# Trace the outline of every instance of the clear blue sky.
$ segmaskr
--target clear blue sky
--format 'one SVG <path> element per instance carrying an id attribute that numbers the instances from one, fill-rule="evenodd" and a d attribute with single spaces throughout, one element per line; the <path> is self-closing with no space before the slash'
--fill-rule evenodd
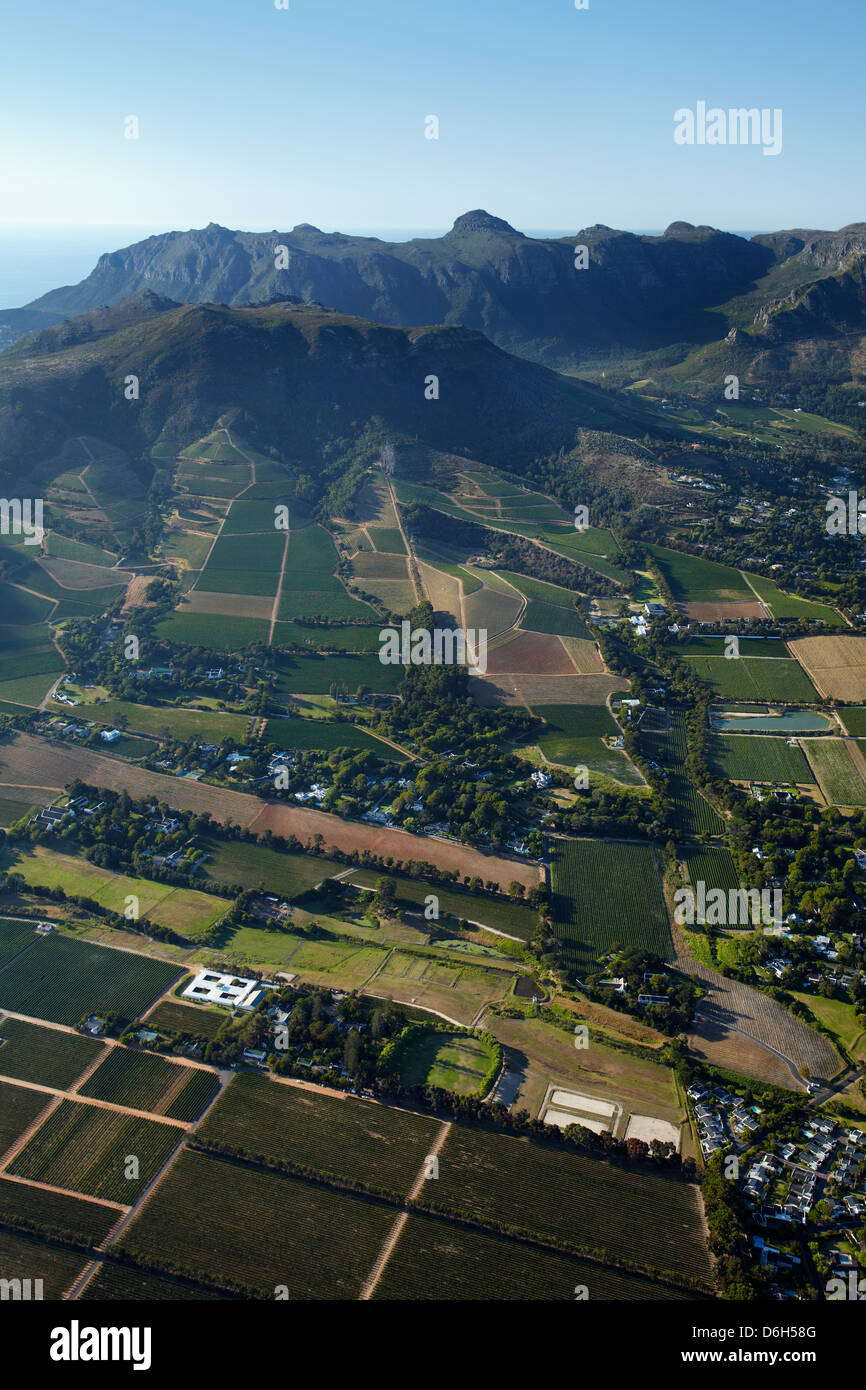
<path id="1" fill-rule="evenodd" d="M 576 11 L 572 0 L 290 0 L 289 11 L 276 11 L 272 0 L 34 0 L 5 6 L 0 104 L 0 222 L 122 224 L 161 230 L 220 222 L 231 227 L 284 230 L 303 220 L 327 228 L 446 228 L 461 211 L 481 206 L 523 228 L 576 229 L 597 222 L 637 229 L 662 228 L 674 218 L 748 231 L 793 226 L 837 226 L 866 217 L 862 188 L 864 0 L 590 0 L 589 11 Z M 784 144 L 776 159 L 755 148 L 678 147 L 673 140 L 673 112 L 702 100 L 716 106 L 782 107 Z M 123 139 L 123 118 L 134 113 L 142 124 L 138 142 Z M 424 139 L 424 117 L 440 118 L 440 140 Z"/>

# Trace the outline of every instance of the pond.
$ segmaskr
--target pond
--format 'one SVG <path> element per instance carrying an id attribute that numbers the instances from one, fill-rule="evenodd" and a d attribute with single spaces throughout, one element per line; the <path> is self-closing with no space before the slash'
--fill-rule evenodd
<path id="1" fill-rule="evenodd" d="M 754 713 L 728 713 L 722 710 L 711 712 L 712 728 L 719 732 L 744 732 L 790 734 L 808 732 L 828 732 L 832 725 L 831 719 L 822 714 L 807 710 L 788 709 L 773 713 L 766 709 L 756 709 Z"/>

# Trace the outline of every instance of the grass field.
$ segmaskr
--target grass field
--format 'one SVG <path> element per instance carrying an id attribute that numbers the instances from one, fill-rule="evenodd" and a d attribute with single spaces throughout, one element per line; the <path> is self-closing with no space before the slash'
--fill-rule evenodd
<path id="1" fill-rule="evenodd" d="M 536 910 L 504 898 L 492 898 L 455 888 L 449 888 L 400 875 L 387 875 L 395 879 L 398 903 L 412 909 L 422 909 L 427 897 L 432 894 L 438 898 L 438 908 L 441 918 L 467 919 L 526 941 L 531 940 L 537 927 L 538 917 Z M 374 870 L 359 868 L 353 869 L 347 879 L 350 883 L 372 890 L 382 875 Z"/>
<path id="2" fill-rule="evenodd" d="M 219 1012 L 200 1006 L 187 1005 L 163 999 L 147 1017 L 147 1026 L 158 1031 L 163 1031 L 173 1036 L 187 1034 L 194 1037 L 203 1037 L 209 1040 L 215 1038 L 221 1026 L 226 1022 L 229 1015 L 225 1012 Z"/>
<path id="3" fill-rule="evenodd" d="M 326 860 L 302 853 L 286 853 L 263 846 L 237 841 L 228 841 L 213 837 L 206 837 L 197 843 L 207 856 L 204 866 L 204 878 L 216 883 L 236 884 L 245 889 L 261 888 L 290 899 L 297 897 L 314 887 L 333 872 L 335 867 Z"/>
<path id="4" fill-rule="evenodd" d="M 399 1068 L 401 1083 L 406 1086 L 423 1085 L 436 1086 L 461 1095 L 481 1094 L 482 1083 L 493 1061 L 492 1048 L 480 1039 L 461 1032 L 450 1033 L 421 1027 L 412 1029 L 407 1042 L 401 1050 Z"/>
<path id="5" fill-rule="evenodd" d="M 394 1209 L 365 1199 L 195 1152 L 184 1152 L 118 1243 L 118 1248 L 171 1266 L 176 1272 L 185 1271 L 207 1284 L 220 1276 L 272 1300 L 277 1287 L 287 1287 L 291 1300 L 355 1300 L 394 1221 Z"/>
<path id="6" fill-rule="evenodd" d="M 41 845 L 29 849 L 5 850 L 0 858 L 2 867 L 21 876 L 29 884 L 51 888 L 62 887 L 67 894 L 91 898 L 109 911 L 123 914 L 133 897 L 138 900 L 138 916 L 193 937 L 224 917 L 230 905 L 225 900 L 206 893 L 112 872 L 97 866 L 84 859 L 62 854 Z"/>
<path id="7" fill-rule="evenodd" d="M 603 736 L 617 736 L 621 731 L 605 706 L 581 705 L 537 705 L 532 712 L 549 726 L 535 740 L 548 762 L 574 767 L 582 765 L 593 771 L 615 779 L 625 785 L 642 785 L 642 779 L 623 752 L 607 748 L 602 740 Z"/>
<path id="8" fill-rule="evenodd" d="M 129 952 L 100 947 L 54 934 L 37 940 L 33 946 L 0 971 L 0 1008 L 55 1022 L 74 1025 L 84 1016 L 93 1013 L 113 1011 L 133 1020 L 160 994 L 176 982 L 182 972 L 176 966 Z"/>
<path id="9" fill-rule="evenodd" d="M 625 1171 L 604 1161 L 461 1125 L 453 1125 L 440 1154 L 440 1181 L 425 1188 L 423 1196 L 432 1204 L 448 1203 L 487 1223 L 501 1223 L 538 1237 L 566 1241 L 576 1253 L 592 1251 L 609 1259 L 621 1258 L 668 1273 L 703 1288 L 710 1285 L 710 1264 L 703 1233 L 697 1188 L 676 1178 L 632 1169 Z"/>
<path id="10" fill-rule="evenodd" d="M 25 1087 L 0 1081 L 0 1161 L 4 1157 L 12 1146 L 23 1134 L 49 1103 L 51 1098 L 44 1093 L 31 1090 Z"/>
<path id="11" fill-rule="evenodd" d="M 822 1024 L 834 1035 L 858 1065 L 866 1061 L 866 1034 L 853 1005 L 845 1001 L 825 998 L 819 995 L 794 991 L 794 997 L 801 1001 Z"/>
<path id="12" fill-rule="evenodd" d="M 719 698 L 747 701 L 811 702 L 818 698 L 813 685 L 797 661 L 783 658 L 742 656 L 738 659 L 727 659 L 722 656 L 690 655 L 683 653 L 684 660 Z"/>
<path id="13" fill-rule="evenodd" d="M 820 620 L 831 625 L 838 625 L 842 620 L 840 614 L 830 605 L 783 592 L 775 582 L 757 575 L 750 574 L 749 578 L 752 586 L 759 596 L 768 606 L 776 619 L 793 618 L 801 618 L 807 621 Z"/>
<path id="14" fill-rule="evenodd" d="M 374 1301 L 574 1301 L 578 1290 L 585 1287 L 590 1300 L 624 1301 L 684 1299 L 689 1295 L 649 1279 L 484 1232 L 412 1214 L 374 1292 Z"/>
<path id="15" fill-rule="evenodd" d="M 811 784 L 815 779 L 800 745 L 791 746 L 781 737 L 755 735 L 715 734 L 710 739 L 709 761 L 716 775 L 735 781 L 752 781 L 757 782 Z"/>
<path id="16" fill-rule="evenodd" d="M 0 1075 L 66 1090 L 105 1049 L 103 1044 L 91 1038 L 40 1027 L 21 1020 L 7 1018 L 0 1021 Z"/>
<path id="17" fill-rule="evenodd" d="M 846 742 L 838 739 L 813 738 L 804 741 L 804 748 L 810 765 L 821 789 L 829 804 L 855 807 L 866 806 L 866 784 Z"/>
<path id="18" fill-rule="evenodd" d="M 339 1099 L 323 1092 L 277 1083 L 265 1077 L 248 1073 L 239 1075 L 225 1091 L 198 1132 L 205 1139 L 239 1149 L 248 1154 L 303 1167 L 332 1178 L 349 1178 L 402 1199 L 411 1187 L 438 1132 L 439 1122 L 433 1118 L 351 1098 Z"/>
<path id="19" fill-rule="evenodd" d="M 346 722 L 336 722 L 327 720 L 292 718 L 275 718 L 267 721 L 262 740 L 263 747 L 273 743 L 281 751 L 317 749 L 328 751 L 338 748 L 345 748 L 374 751 L 378 757 L 388 761 L 405 761 L 399 752 L 359 726 Z"/>
<path id="20" fill-rule="evenodd" d="M 156 1174 L 182 1137 L 182 1129 L 122 1114 L 105 1108 L 64 1100 L 49 1116 L 9 1166 L 10 1174 L 115 1202 L 131 1204 Z M 134 1169 L 126 1161 L 131 1157 L 137 1159 L 137 1176 L 125 1176 Z"/>
<path id="21" fill-rule="evenodd" d="M 673 957 L 673 944 L 654 854 L 649 846 L 622 842 L 586 840 L 552 841 L 552 866 L 555 932 L 562 942 L 565 964 L 572 970 L 585 971 L 593 968 L 598 957 L 610 950 L 615 943 L 638 946 L 667 960 Z"/>
<path id="22" fill-rule="evenodd" d="M 218 744 L 228 737 L 242 744 L 249 734 L 250 720 L 248 716 L 211 710 L 196 710 L 163 706 L 149 706 L 121 700 L 109 700 L 82 706 L 79 716 L 115 728 L 118 717 L 127 719 L 129 729 L 161 737 L 166 729 L 171 738 L 182 740 L 196 738 Z"/>
<path id="23" fill-rule="evenodd" d="M 197 1118 L 219 1089 L 219 1083 L 216 1073 L 171 1062 L 150 1052 L 142 1052 L 115 1046 L 79 1090 L 80 1095 L 179 1120 L 191 1121 Z"/>

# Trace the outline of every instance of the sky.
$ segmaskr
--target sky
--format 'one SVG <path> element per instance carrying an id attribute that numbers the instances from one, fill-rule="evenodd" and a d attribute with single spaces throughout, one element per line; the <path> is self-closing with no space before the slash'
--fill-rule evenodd
<path id="1" fill-rule="evenodd" d="M 284 11 L 271 0 L 37 0 L 5 0 L 0 98 L 0 224 L 105 227 L 109 245 L 121 245 L 146 233 L 216 223 L 253 230 L 286 230 L 303 221 L 331 230 L 446 230 L 460 213 L 480 206 L 521 228 L 575 230 L 597 223 L 640 230 L 662 229 L 675 219 L 749 231 L 808 226 L 835 227 L 866 218 L 862 188 L 862 71 L 866 18 L 862 0 L 595 0 L 579 11 L 572 0 L 291 0 Z M 767 156 L 758 145 L 675 144 L 674 112 L 709 106 L 782 109 L 781 153 Z M 124 138 L 128 116 L 138 117 L 139 139 Z M 424 138 L 429 116 L 439 120 L 439 139 Z"/>

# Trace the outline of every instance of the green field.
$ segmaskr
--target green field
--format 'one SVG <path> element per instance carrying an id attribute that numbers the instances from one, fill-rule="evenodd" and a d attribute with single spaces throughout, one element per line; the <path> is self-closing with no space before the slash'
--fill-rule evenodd
<path id="1" fill-rule="evenodd" d="M 754 602 L 756 597 L 739 571 L 731 567 L 657 545 L 648 545 L 648 549 L 669 586 L 676 602 L 720 602 L 725 601 Z"/>
<path id="2" fill-rule="evenodd" d="M 832 805 L 857 807 L 866 806 L 866 785 L 849 751 L 848 745 L 842 740 L 830 738 L 814 738 L 803 741 L 805 752 L 816 779 L 828 803 Z"/>
<path id="3" fill-rule="evenodd" d="M 0 1021 L 0 1075 L 65 1090 L 105 1049 L 103 1044 L 91 1038 L 41 1027 L 21 1020 L 7 1018 Z"/>
<path id="4" fill-rule="evenodd" d="M 603 736 L 620 734 L 620 729 L 604 705 L 538 705 L 533 707 L 533 713 L 545 721 L 548 727 L 534 739 L 548 762 L 573 767 L 586 766 L 589 770 L 614 779 L 625 785 L 643 785 L 642 779 L 623 752 L 607 748 L 602 741 Z"/>
<path id="5" fill-rule="evenodd" d="M 191 1121 L 197 1118 L 219 1089 L 219 1083 L 216 1073 L 199 1068 L 183 1066 L 149 1052 L 141 1052 L 123 1047 L 114 1047 L 80 1089 L 80 1095 L 174 1119 Z"/>
<path id="6" fill-rule="evenodd" d="M 461 1095 L 479 1095 L 483 1093 L 482 1085 L 494 1059 L 494 1052 L 488 1043 L 461 1031 L 447 1032 L 421 1027 L 411 1027 L 406 1040 L 401 1042 L 398 1069 L 403 1086 L 425 1085 L 439 1087 Z"/>
<path id="7" fill-rule="evenodd" d="M 335 867 L 326 860 L 302 853 L 289 853 L 242 841 L 223 840 L 213 836 L 198 840 L 198 846 L 207 856 L 204 865 L 204 878 L 215 883 L 237 885 L 245 889 L 263 889 L 289 899 L 295 898 L 310 890 L 333 872 Z"/>
<path id="8" fill-rule="evenodd" d="M 183 1136 L 180 1128 L 69 1100 L 63 1100 L 23 1148 L 8 1169 L 11 1175 L 124 1204 L 131 1204 L 151 1181 Z M 138 1159 L 138 1176 L 126 1176 L 127 1159 L 131 1157 Z"/>
<path id="9" fill-rule="evenodd" d="M 378 1301 L 573 1301 L 577 1290 L 585 1288 L 591 1301 L 681 1300 L 690 1297 L 684 1291 L 606 1266 L 488 1233 L 412 1214 L 372 1298 Z"/>
<path id="10" fill-rule="evenodd" d="M 860 737 L 866 736 L 866 708 L 862 707 L 841 708 L 838 712 L 847 733 L 853 736 Z"/>
<path id="11" fill-rule="evenodd" d="M 86 860 L 50 850 L 42 845 L 27 849 L 6 849 L 0 856 L 0 866 L 21 876 L 27 884 L 51 888 L 62 887 L 68 895 L 88 897 L 107 910 L 123 915 L 130 905 L 130 899 L 137 899 L 138 916 L 193 938 L 226 915 L 230 905 L 226 900 L 195 890 L 174 887 L 170 884 L 115 873 L 97 866 Z"/>
<path id="12" fill-rule="evenodd" d="M 369 525 L 368 531 L 377 552 L 389 554 L 405 555 L 406 551 L 401 532 L 398 527 L 392 527 Z"/>
<path id="13" fill-rule="evenodd" d="M 200 1006 L 190 1005 L 164 1000 L 147 1016 L 146 1027 L 174 1036 L 185 1035 L 213 1040 L 229 1016 L 226 1012 L 221 1012 Z"/>
<path id="14" fill-rule="evenodd" d="M 133 1223 L 123 1234 L 117 1248 L 177 1272 L 186 1272 L 211 1286 L 220 1278 L 242 1286 L 254 1296 L 273 1299 L 276 1288 L 287 1287 L 290 1300 L 356 1300 L 396 1216 L 393 1207 L 200 1153 L 184 1151 Z"/>
<path id="15" fill-rule="evenodd" d="M 727 659 L 723 656 L 692 656 L 685 654 L 683 658 L 701 680 L 708 685 L 716 697 L 741 701 L 808 702 L 818 700 L 817 693 L 802 667 L 794 658 L 785 659 L 742 656 L 738 659 Z"/>
<path id="16" fill-rule="evenodd" d="M 380 648 L 379 634 L 381 624 L 352 623 L 341 626 L 331 626 L 282 621 L 278 621 L 275 626 L 272 646 L 329 653 L 355 653 L 378 652 Z"/>
<path id="17" fill-rule="evenodd" d="M 264 1076 L 248 1073 L 239 1075 L 225 1091 L 197 1132 L 202 1138 L 253 1155 L 334 1178 L 352 1180 L 403 1199 L 411 1187 L 439 1130 L 436 1119 L 352 1098 L 339 1099 L 331 1095 L 275 1082 Z"/>
<path id="18" fill-rule="evenodd" d="M 404 674 L 403 667 L 382 663 L 376 654 L 360 654 L 355 655 L 301 656 L 280 655 L 276 689 L 287 694 L 328 694 L 333 683 L 344 686 L 350 695 L 354 696 L 360 687 L 365 687 L 374 693 L 396 693 Z"/>
<path id="19" fill-rule="evenodd" d="M 182 972 L 176 966 L 130 952 L 101 947 L 55 934 L 35 940 L 34 945 L 0 971 L 0 1008 L 55 1022 L 74 1025 L 84 1016 L 100 1012 L 117 1012 L 125 1018 L 134 1019 L 158 996 L 176 982 Z"/>
<path id="20" fill-rule="evenodd" d="M 232 617 L 219 614 L 191 613 L 181 609 L 157 624 L 154 631 L 158 638 L 171 642 L 194 647 L 199 646 L 218 652 L 229 651 L 239 651 L 255 643 L 267 643 L 269 628 L 269 623 L 263 619 Z"/>
<path id="21" fill-rule="evenodd" d="M 349 723 L 315 719 L 289 718 L 275 718 L 267 721 L 262 740 L 263 748 L 274 743 L 280 751 L 303 750 L 320 750 L 329 751 L 339 748 L 374 751 L 378 757 L 388 761 L 404 761 L 403 756 L 393 748 L 359 726 Z"/>
<path id="22" fill-rule="evenodd" d="M 761 598 L 770 608 L 775 619 L 801 618 L 807 621 L 818 619 L 835 626 L 842 622 L 841 615 L 830 605 L 783 592 L 774 581 L 750 574 L 751 585 Z"/>
<path id="23" fill-rule="evenodd" d="M 83 706 L 79 712 L 80 716 L 110 727 L 117 727 L 117 718 L 126 718 L 129 729 L 161 737 L 166 730 L 171 738 L 181 741 L 195 738 L 218 744 L 228 737 L 242 744 L 249 735 L 251 721 L 248 716 L 211 710 L 199 710 L 162 706 L 149 706 L 121 700 L 107 700 Z M 107 745 L 106 751 L 112 751 L 111 745 Z"/>
<path id="24" fill-rule="evenodd" d="M 742 734 L 713 734 L 709 744 L 709 763 L 715 774 L 736 781 L 811 784 L 815 780 L 800 746 L 791 746 L 781 737 Z"/>
<path id="25" fill-rule="evenodd" d="M 609 951 L 615 944 L 636 946 L 669 961 L 673 956 L 673 945 L 654 852 L 649 846 L 623 842 L 584 840 L 552 841 L 552 867 L 555 932 L 562 942 L 564 961 L 570 970 L 586 971 L 594 969 L 598 957 Z"/>
<path id="26" fill-rule="evenodd" d="M 719 890 L 727 892 L 740 886 L 733 859 L 728 850 L 720 847 L 687 848 L 682 854 L 688 871 L 689 881 L 692 886 L 704 881 L 706 891 Z"/>
<path id="27" fill-rule="evenodd" d="M 22 951 L 36 942 L 35 923 L 29 922 L 0 919 L 0 969 Z"/>
<path id="28" fill-rule="evenodd" d="M 451 1127 L 440 1155 L 440 1179 L 424 1188 L 423 1197 L 433 1206 L 460 1210 L 482 1222 L 528 1233 L 531 1237 L 564 1242 L 576 1253 L 593 1253 L 606 1260 L 623 1259 L 645 1268 L 663 1271 L 698 1287 L 711 1287 L 711 1267 L 704 1237 L 698 1190 L 679 1178 L 632 1169 L 625 1170 L 600 1159 L 456 1124 Z"/>
<path id="29" fill-rule="evenodd" d="M 457 920 L 465 919 L 528 942 L 537 931 L 538 913 L 533 909 L 505 898 L 491 897 L 395 874 L 388 874 L 396 883 L 397 902 L 410 910 L 423 908 L 426 900 L 431 894 L 437 897 L 440 920 L 450 916 Z M 382 874 L 374 870 L 360 868 L 351 870 L 347 882 L 369 889 L 374 889 Z"/>

